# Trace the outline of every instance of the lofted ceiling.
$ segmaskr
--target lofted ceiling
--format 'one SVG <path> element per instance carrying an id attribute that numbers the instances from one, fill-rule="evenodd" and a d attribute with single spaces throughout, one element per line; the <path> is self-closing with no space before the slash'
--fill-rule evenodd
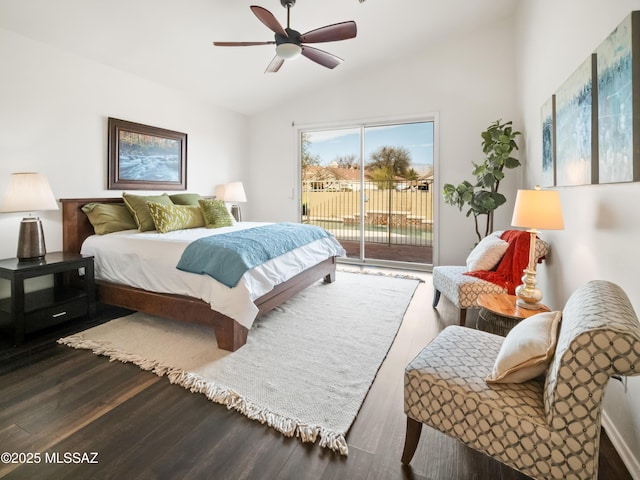
<path id="1" fill-rule="evenodd" d="M 331 71 L 304 58 L 287 61 L 277 74 L 264 74 L 265 69 L 275 54 L 274 46 L 214 47 L 212 41 L 273 41 L 273 33 L 254 16 L 249 7 L 257 4 L 272 12 L 282 25 L 286 26 L 287 14 L 278 0 L 0 0 L 0 27 L 21 35 L 172 88 L 184 91 L 226 108 L 249 115 L 268 109 L 294 96 L 311 93 L 327 84 L 335 84 L 364 70 L 371 72 L 383 68 L 397 56 L 408 56 L 454 35 L 459 35 L 514 14 L 518 0 L 299 0 L 291 10 L 291 27 L 303 33 L 322 26 L 349 20 L 357 21 L 358 33 L 356 39 L 313 45 L 345 59 L 343 63 Z"/>

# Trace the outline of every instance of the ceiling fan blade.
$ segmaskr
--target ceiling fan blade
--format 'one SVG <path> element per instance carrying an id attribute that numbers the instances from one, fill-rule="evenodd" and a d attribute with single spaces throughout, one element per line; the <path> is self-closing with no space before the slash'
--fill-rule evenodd
<path id="1" fill-rule="evenodd" d="M 215 41 L 212 43 L 216 46 L 249 46 L 264 45 L 275 44 L 275 41 L 257 42 L 227 42 L 225 41 L 221 42 Z"/>
<path id="2" fill-rule="evenodd" d="M 300 38 L 303 43 L 316 43 L 337 41 L 355 38 L 357 34 L 357 27 L 355 21 L 348 21 L 319 28 L 303 34 Z"/>
<path id="3" fill-rule="evenodd" d="M 275 33 L 279 34 L 285 37 L 288 37 L 288 34 L 278 21 L 273 14 L 264 8 L 259 6 L 251 6 L 250 8 L 254 14 L 258 17 L 259 20 Z"/>
<path id="4" fill-rule="evenodd" d="M 275 73 L 280 69 L 284 62 L 284 59 L 276 55 L 270 63 L 265 71 L 265 73 Z"/>
<path id="5" fill-rule="evenodd" d="M 334 68 L 343 62 L 344 60 L 334 55 L 319 49 L 303 45 L 301 53 L 304 56 L 317 63 L 330 69 Z"/>

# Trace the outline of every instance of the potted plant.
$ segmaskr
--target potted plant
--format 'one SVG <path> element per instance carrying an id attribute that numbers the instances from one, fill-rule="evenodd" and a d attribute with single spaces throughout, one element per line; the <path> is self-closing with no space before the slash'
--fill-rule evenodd
<path id="1" fill-rule="evenodd" d="M 493 231 L 493 224 L 494 212 L 498 207 L 506 202 L 506 198 L 498 192 L 499 184 L 504 177 L 503 168 L 514 169 L 521 165 L 518 159 L 511 157 L 513 150 L 519 149 L 515 138 L 522 133 L 513 130 L 511 121 L 504 123 L 498 120 L 481 133 L 483 152 L 486 156 L 482 164 L 474 164 L 473 174 L 476 178 L 475 184 L 465 181 L 456 186 L 446 183 L 443 188 L 443 194 L 445 202 L 450 205 L 457 206 L 460 211 L 467 206 L 466 216 L 474 216 L 476 234 L 479 241 Z M 486 216 L 484 228 L 484 232 L 481 232 L 479 216 Z"/>

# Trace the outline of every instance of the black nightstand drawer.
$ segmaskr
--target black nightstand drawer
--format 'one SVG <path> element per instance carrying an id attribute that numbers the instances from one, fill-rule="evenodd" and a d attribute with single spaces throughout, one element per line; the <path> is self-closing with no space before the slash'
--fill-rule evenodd
<path id="1" fill-rule="evenodd" d="M 24 324 L 25 326 L 25 333 L 30 333 L 49 326 L 55 325 L 80 316 L 87 315 L 89 311 L 89 303 L 87 297 L 64 303 L 60 303 L 25 314 Z"/>

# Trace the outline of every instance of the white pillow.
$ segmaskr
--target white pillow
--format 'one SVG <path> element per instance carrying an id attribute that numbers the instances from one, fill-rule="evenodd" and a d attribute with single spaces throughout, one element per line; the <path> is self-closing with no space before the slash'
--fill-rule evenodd
<path id="1" fill-rule="evenodd" d="M 539 313 L 521 321 L 509 332 L 502 345 L 497 357 L 492 371 L 486 378 L 487 383 L 521 383 L 532 379 L 545 372 L 554 354 L 557 341 L 558 329 L 561 318 L 561 311 Z"/>
<path id="2" fill-rule="evenodd" d="M 491 270 L 500 262 L 510 243 L 503 240 L 496 234 L 491 234 L 482 239 L 470 253 L 466 260 L 467 271 Z"/>

